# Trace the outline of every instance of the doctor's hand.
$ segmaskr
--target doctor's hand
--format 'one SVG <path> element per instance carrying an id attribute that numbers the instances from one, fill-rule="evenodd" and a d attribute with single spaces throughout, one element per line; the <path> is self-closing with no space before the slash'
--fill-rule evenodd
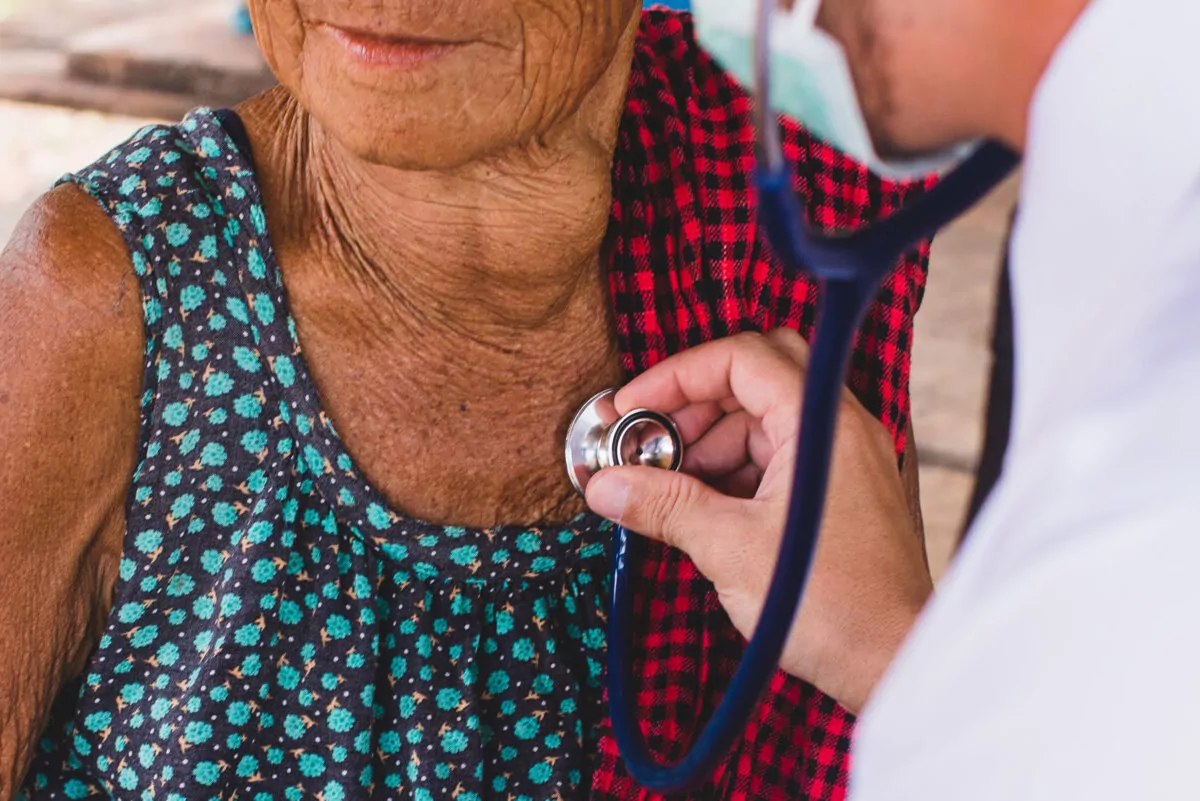
<path id="1" fill-rule="evenodd" d="M 809 344 L 796 332 L 782 328 L 766 335 L 744 334 L 692 348 L 659 364 L 620 389 L 615 400 L 619 413 L 646 407 L 672 415 L 687 446 L 681 473 L 646 467 L 614 467 L 593 476 L 586 489 L 591 509 L 640 533 L 685 551 L 715 587 L 721 603 L 740 632 L 748 638 L 756 626 L 773 572 L 788 510 Z M 861 709 L 933 590 L 922 543 L 910 513 L 897 467 L 893 442 L 886 430 L 846 389 L 838 420 L 828 497 L 816 556 L 799 614 L 781 659 L 781 668 L 821 689 L 855 713 Z"/>

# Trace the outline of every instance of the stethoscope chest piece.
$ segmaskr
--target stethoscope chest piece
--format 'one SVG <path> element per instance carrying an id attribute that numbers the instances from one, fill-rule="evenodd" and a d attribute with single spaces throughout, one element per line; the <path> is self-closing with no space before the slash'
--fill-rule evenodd
<path id="1" fill-rule="evenodd" d="M 592 475 L 607 467 L 634 465 L 642 465 L 678 471 L 683 459 L 683 442 L 675 423 L 666 415 L 646 409 L 636 409 L 624 415 L 618 414 L 614 405 L 615 389 L 608 389 L 595 395 L 582 406 L 573 419 L 567 431 L 565 453 L 567 472 L 576 490 L 583 494 Z"/>

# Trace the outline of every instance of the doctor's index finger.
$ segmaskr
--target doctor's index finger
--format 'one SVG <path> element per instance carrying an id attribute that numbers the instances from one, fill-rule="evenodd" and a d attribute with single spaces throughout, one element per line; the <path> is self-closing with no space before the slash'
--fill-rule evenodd
<path id="1" fill-rule="evenodd" d="M 700 345 L 672 356 L 635 378 L 618 392 L 615 401 L 618 411 L 624 413 L 636 408 L 650 408 L 666 414 L 672 414 L 691 405 L 736 400 L 736 406 L 759 418 L 765 418 L 771 411 L 785 409 L 790 415 L 798 409 L 801 396 L 802 367 L 790 352 L 762 334 L 744 333 Z"/>

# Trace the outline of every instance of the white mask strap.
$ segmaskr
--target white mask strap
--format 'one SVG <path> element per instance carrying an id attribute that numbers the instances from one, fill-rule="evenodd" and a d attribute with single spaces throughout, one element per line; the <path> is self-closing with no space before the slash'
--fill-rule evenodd
<path id="1" fill-rule="evenodd" d="M 814 28 L 816 25 L 816 17 L 820 8 L 821 0 L 796 0 L 795 4 L 790 12 L 783 12 L 792 18 L 795 23 L 803 23 L 806 28 Z"/>

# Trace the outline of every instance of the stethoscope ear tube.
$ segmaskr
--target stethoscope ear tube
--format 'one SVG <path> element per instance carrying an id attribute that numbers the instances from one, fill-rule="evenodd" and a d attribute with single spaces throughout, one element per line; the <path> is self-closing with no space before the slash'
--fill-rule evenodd
<path id="1" fill-rule="evenodd" d="M 1009 174 L 1018 162 L 1016 156 L 998 145 L 988 144 L 931 190 L 877 224 L 846 236 L 822 236 L 806 230 L 788 170 L 766 168 L 759 173 L 759 220 L 777 256 L 792 270 L 809 272 L 821 280 L 821 302 L 803 394 L 803 410 L 790 505 L 778 560 L 759 624 L 719 707 L 685 756 L 674 764 L 663 764 L 647 752 L 637 714 L 637 692 L 633 684 L 627 633 L 631 631 L 635 535 L 623 527 L 616 528 L 608 641 L 608 691 L 614 738 L 633 778 L 652 791 L 675 794 L 695 787 L 713 771 L 742 732 L 776 669 L 802 597 L 818 537 L 845 371 L 854 335 L 883 278 L 892 270 L 900 255 L 967 210 Z"/>

